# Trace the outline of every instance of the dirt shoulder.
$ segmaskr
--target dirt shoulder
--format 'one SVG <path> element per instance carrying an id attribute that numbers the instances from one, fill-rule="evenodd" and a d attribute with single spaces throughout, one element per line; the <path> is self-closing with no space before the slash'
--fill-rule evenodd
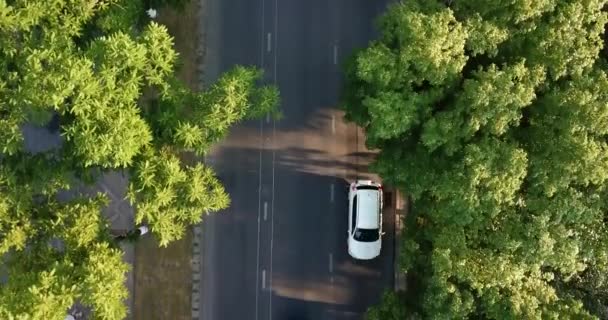
<path id="1" fill-rule="evenodd" d="M 135 262 L 133 267 L 134 281 L 134 298 L 132 319 L 140 319 L 144 320 L 159 319 L 181 320 L 192 319 L 192 282 L 193 234 L 190 229 L 182 240 L 174 242 L 166 248 L 158 248 L 158 242 L 152 237 L 144 237 L 135 244 Z M 193 89 L 198 89 L 198 81 L 197 66 L 199 62 L 197 49 L 200 41 L 199 34 L 199 0 L 193 0 L 182 10 L 164 9 L 160 11 L 156 21 L 167 26 L 170 34 L 174 37 L 175 49 L 179 53 L 178 72 L 178 77 Z"/>
<path id="2" fill-rule="evenodd" d="M 192 90 L 198 90 L 198 79 L 197 68 L 199 61 L 197 49 L 200 41 L 199 32 L 199 24 L 201 23 L 199 15 L 200 4 L 199 0 L 191 0 L 183 10 L 164 9 L 159 12 L 159 16 L 156 21 L 166 26 L 174 40 L 174 46 L 179 55 L 178 60 L 178 78 L 186 83 Z"/>

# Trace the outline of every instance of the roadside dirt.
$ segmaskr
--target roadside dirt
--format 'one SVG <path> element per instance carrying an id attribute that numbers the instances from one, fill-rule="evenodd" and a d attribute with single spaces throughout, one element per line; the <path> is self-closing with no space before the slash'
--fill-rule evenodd
<path id="1" fill-rule="evenodd" d="M 189 229 L 183 239 L 173 243 L 166 248 L 159 248 L 158 243 L 152 236 L 143 238 L 135 244 L 134 285 L 134 305 L 132 319 L 144 320 L 159 319 L 184 320 L 192 318 L 191 302 L 192 288 L 192 245 L 193 233 Z M 197 66 L 197 48 L 199 40 L 198 33 L 200 20 L 198 16 L 199 8 L 199 0 L 193 0 L 182 10 L 164 9 L 160 11 L 156 21 L 167 26 L 169 32 L 174 38 L 175 49 L 179 53 L 178 70 L 178 77 L 193 89 L 197 89 L 198 85 Z"/>
<path id="2" fill-rule="evenodd" d="M 152 237 L 145 238 L 137 242 L 135 249 L 135 263 L 134 270 L 135 278 L 134 307 L 133 318 L 145 320 L 154 319 L 191 320 L 191 298 L 192 276 L 191 260 L 192 254 L 192 231 L 188 232 L 182 240 L 174 242 L 166 248 L 159 248 L 156 240 Z"/>

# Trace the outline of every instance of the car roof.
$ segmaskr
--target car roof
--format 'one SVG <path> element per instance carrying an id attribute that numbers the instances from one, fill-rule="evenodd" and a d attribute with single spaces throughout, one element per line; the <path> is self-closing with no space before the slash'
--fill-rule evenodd
<path id="1" fill-rule="evenodd" d="M 357 227 L 367 229 L 375 229 L 379 228 L 378 221 L 379 223 L 379 198 L 380 192 L 377 190 L 357 190 L 357 206 L 358 216 Z"/>

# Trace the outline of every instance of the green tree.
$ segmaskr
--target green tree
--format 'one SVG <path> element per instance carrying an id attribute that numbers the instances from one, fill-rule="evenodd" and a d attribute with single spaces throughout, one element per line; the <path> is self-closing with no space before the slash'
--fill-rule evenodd
<path id="1" fill-rule="evenodd" d="M 128 198 L 135 209 L 137 223 L 146 223 L 162 247 L 181 237 L 190 225 L 200 222 L 203 214 L 220 210 L 229 206 L 229 198 L 211 168 L 201 164 L 187 165 L 180 160 L 182 151 L 193 151 L 202 156 L 228 133 L 230 126 L 240 121 L 269 113 L 277 115 L 278 93 L 276 87 L 259 85 L 262 71 L 248 67 L 235 67 L 204 92 L 193 92 L 176 79 L 175 72 L 178 56 L 173 47 L 173 41 L 164 26 L 144 20 L 144 1 L 126 1 L 0 0 L 0 273 L 8 276 L 8 282 L 0 284 L 0 319 L 63 319 L 70 305 L 79 302 L 92 308 L 94 319 L 123 319 L 126 314 L 123 301 L 127 294 L 124 283 L 127 266 L 122 261 L 122 253 L 101 211 L 109 202 L 103 195 L 91 198 L 80 195 L 68 201 L 59 201 L 60 192 L 72 188 L 82 180 L 93 182 L 98 175 L 111 170 L 129 171 Z M 58 116 L 63 143 L 57 148 L 34 154 L 25 151 L 23 128 L 25 124 L 46 125 L 54 116 Z"/>
<path id="2" fill-rule="evenodd" d="M 157 235 L 161 246 L 165 246 L 172 241 L 181 238 L 187 226 L 198 223 L 203 219 L 201 213 L 218 211 L 228 206 L 229 200 L 227 195 L 211 169 L 200 164 L 183 167 L 176 156 L 165 149 L 156 154 L 153 150 L 149 150 L 136 161 L 127 197 L 136 208 L 136 223 L 145 222 L 151 226 L 151 231 Z"/>
<path id="3" fill-rule="evenodd" d="M 256 86 L 256 81 L 262 77 L 261 71 L 254 68 L 237 66 L 222 75 L 208 90 L 195 94 L 179 83 L 171 82 L 166 93 L 162 95 L 155 107 L 151 108 L 148 117 L 154 131 L 156 140 L 159 145 L 174 146 L 203 155 L 209 150 L 210 146 L 224 138 L 231 126 L 244 119 L 250 119 L 259 117 L 269 113 L 275 117 L 280 117 L 280 113 L 276 108 L 279 102 L 279 94 L 276 87 L 268 86 Z"/>
<path id="4" fill-rule="evenodd" d="M 413 200 L 413 209 L 408 214 L 400 264 L 416 287 L 402 299 L 386 294 L 383 305 L 370 310 L 368 318 L 489 319 L 588 318 L 605 317 L 606 283 L 600 275 L 607 270 L 608 234 L 605 229 L 606 216 L 608 107 L 606 63 L 599 57 L 606 18 L 605 1 L 584 0 L 510 1 L 405 1 L 391 5 L 379 22 L 380 38 L 355 55 L 346 70 L 346 117 L 367 129 L 367 145 L 382 150 L 372 167 L 385 181 L 405 191 Z"/>
<path id="5" fill-rule="evenodd" d="M 104 195 L 89 199 L 80 199 L 60 203 L 54 200 L 54 191 L 63 184 L 61 176 L 52 177 L 40 162 L 52 163 L 52 159 L 18 159 L 18 168 L 4 160 L 0 177 L 3 202 L 0 211 L 2 230 L 2 270 L 8 277 L 8 282 L 0 286 L 0 317 L 4 319 L 63 319 L 72 303 L 79 301 L 91 307 L 96 317 L 100 319 L 123 319 L 126 315 L 126 309 L 122 302 L 128 295 L 124 286 L 125 276 L 128 267 L 122 260 L 122 252 L 108 237 L 108 223 L 100 214 L 100 210 L 108 201 Z M 47 176 L 41 176 L 37 174 L 46 172 Z M 29 168 L 40 169 L 32 172 Z"/>
<path id="6" fill-rule="evenodd" d="M 385 292 L 383 296 L 383 303 L 372 307 L 367 311 L 366 318 L 368 320 L 395 320 L 404 319 L 406 316 L 405 309 L 403 305 L 403 297 L 396 293 L 392 292 Z"/>

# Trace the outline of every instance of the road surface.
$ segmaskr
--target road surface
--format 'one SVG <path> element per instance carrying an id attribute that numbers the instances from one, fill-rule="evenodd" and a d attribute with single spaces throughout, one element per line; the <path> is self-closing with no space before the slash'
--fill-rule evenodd
<path id="1" fill-rule="evenodd" d="M 393 264 L 393 239 L 391 215 L 385 214 L 385 231 L 382 256 L 370 262 L 358 262 L 348 257 L 346 249 L 347 214 L 347 183 L 358 177 L 374 177 L 366 171 L 371 154 L 364 148 L 362 132 L 353 125 L 344 123 L 338 104 L 341 81 L 341 66 L 353 49 L 365 46 L 374 35 L 373 20 L 386 7 L 386 0 L 207 0 L 207 54 L 205 64 L 205 80 L 211 82 L 222 72 L 237 64 L 260 66 L 265 70 L 265 82 L 277 84 L 281 93 L 283 118 L 276 121 L 268 118 L 240 124 L 232 130 L 231 135 L 208 156 L 206 161 L 216 169 L 232 199 L 231 207 L 223 212 L 206 217 L 203 227 L 201 318 L 207 320 L 277 319 L 282 320 L 361 319 L 366 308 L 378 301 L 383 290 L 392 286 Z"/>

